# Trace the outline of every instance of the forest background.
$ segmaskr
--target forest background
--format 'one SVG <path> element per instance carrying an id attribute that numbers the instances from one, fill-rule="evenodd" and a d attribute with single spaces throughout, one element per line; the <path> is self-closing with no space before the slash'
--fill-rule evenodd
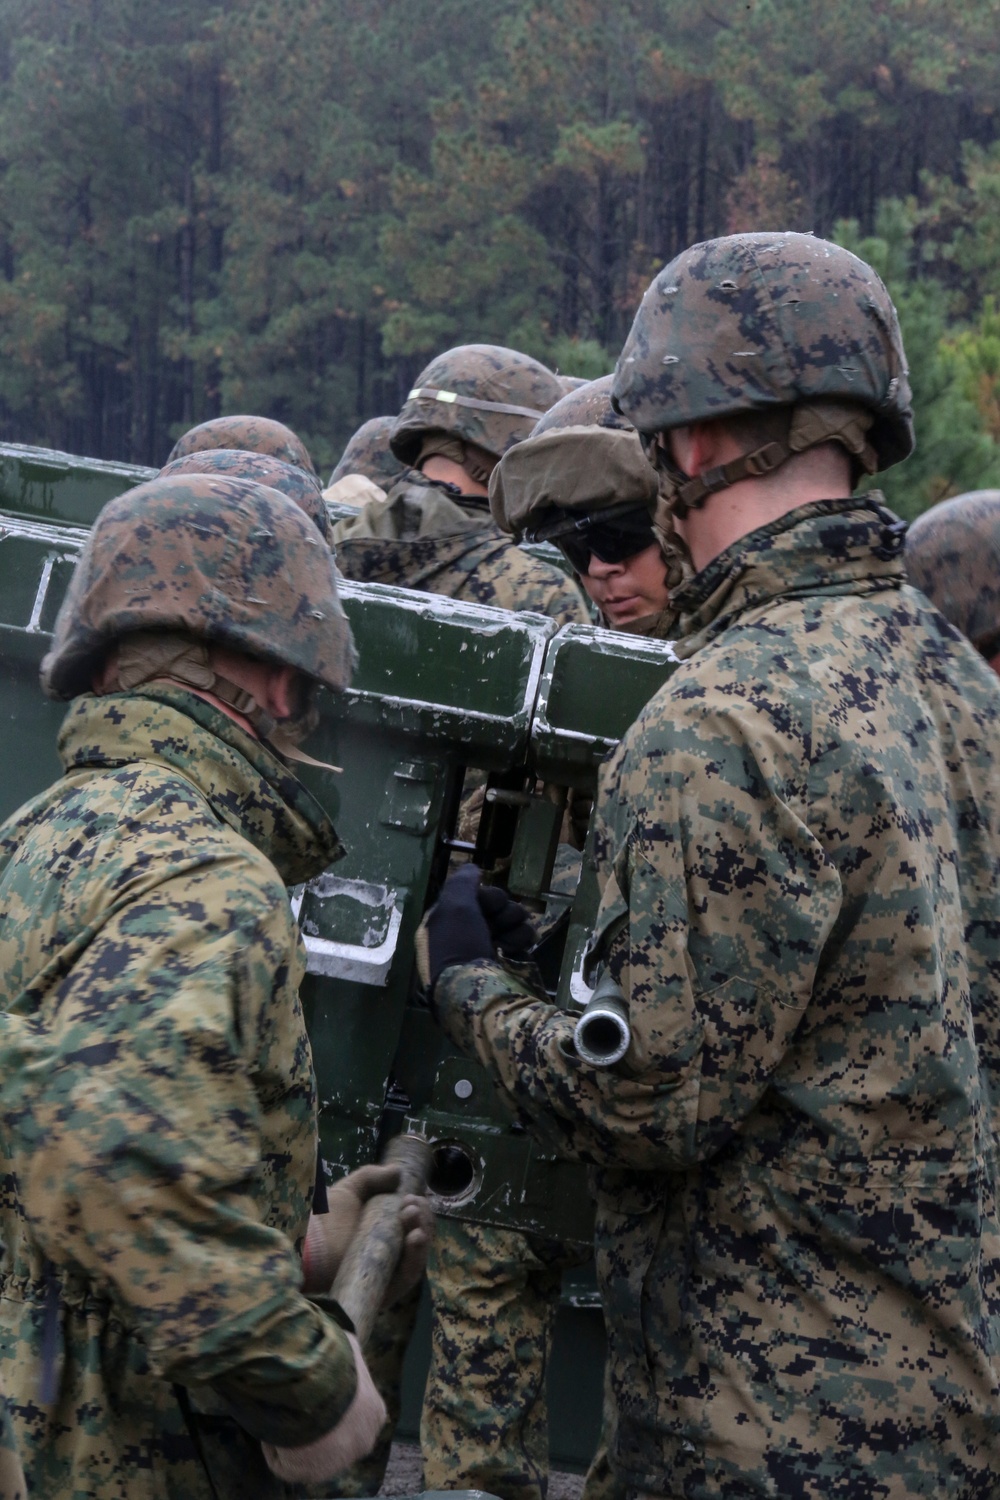
<path id="1" fill-rule="evenodd" d="M 917 406 L 918 453 L 885 484 L 891 502 L 910 516 L 947 494 L 1000 482 L 1000 0 L 491 0 L 0 0 L 0 438 L 159 466 L 179 432 L 220 412 L 251 411 L 284 419 L 304 437 L 324 472 L 363 418 L 398 409 L 418 370 L 440 349 L 472 339 L 514 344 L 567 373 L 595 376 L 610 370 L 648 279 L 685 244 L 722 232 L 792 227 L 834 237 L 876 264 L 900 310 Z"/>

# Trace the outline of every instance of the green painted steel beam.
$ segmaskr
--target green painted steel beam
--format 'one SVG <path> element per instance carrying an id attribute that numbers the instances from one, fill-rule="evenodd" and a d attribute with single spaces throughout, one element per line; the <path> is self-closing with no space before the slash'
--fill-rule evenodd
<path id="1" fill-rule="evenodd" d="M 355 636 L 359 659 L 352 684 L 340 703 L 330 702 L 330 717 L 379 729 L 390 729 L 459 748 L 464 757 L 480 765 L 500 768 L 525 755 L 547 643 L 556 626 L 541 615 L 519 614 L 399 588 L 345 581 L 338 587 Z"/>
<path id="2" fill-rule="evenodd" d="M 54 450 L 11 444 L 0 444 L 0 510 L 18 513 L 43 521 L 89 527 L 107 502 L 128 489 L 156 476 L 157 470 L 131 465 L 84 458 Z"/>
<path id="3" fill-rule="evenodd" d="M 593 785 L 598 766 L 677 665 L 670 642 L 575 624 L 563 627 L 549 645 L 533 718 L 531 736 L 533 764 L 538 775 L 546 781 L 579 786 Z"/>

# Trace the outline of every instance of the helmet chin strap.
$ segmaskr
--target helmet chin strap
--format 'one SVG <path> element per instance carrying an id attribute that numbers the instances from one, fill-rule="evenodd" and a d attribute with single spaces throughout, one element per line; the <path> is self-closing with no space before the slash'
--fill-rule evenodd
<path id="1" fill-rule="evenodd" d="M 300 713 L 279 722 L 258 703 L 253 694 L 215 671 L 211 663 L 209 644 L 177 632 L 137 632 L 119 640 L 117 644 L 117 685 L 119 690 L 127 691 L 152 680 L 166 678 L 184 686 L 210 693 L 247 720 L 260 740 L 268 744 L 284 759 L 336 772 L 342 769 L 311 757 L 296 747 L 316 726 L 319 713 L 310 701 Z"/>
<path id="2" fill-rule="evenodd" d="M 496 462 L 494 456 L 449 432 L 431 431 L 424 435 L 416 463 L 418 468 L 428 459 L 436 456 L 444 458 L 463 469 L 475 483 L 487 486 Z M 482 508 L 488 510 L 488 498 L 482 497 Z M 463 502 L 481 498 L 466 496 L 463 492 L 462 497 Z M 432 484 L 447 484 L 447 482 L 428 480 Z M 448 488 L 458 488 L 448 484 Z"/>
<path id="3" fill-rule="evenodd" d="M 652 519 L 652 528 L 664 557 L 666 565 L 666 584 L 671 595 L 694 574 L 693 560 L 687 543 L 678 533 L 675 522 L 675 512 L 671 499 L 671 492 L 665 475 L 661 474 L 661 490 L 656 503 Z"/>
<path id="4" fill-rule="evenodd" d="M 644 438 L 644 447 L 658 474 L 659 490 L 651 524 L 667 563 L 667 585 L 672 593 L 695 573 L 690 548 L 676 529 L 676 521 L 703 507 L 710 496 L 747 478 L 758 478 L 774 472 L 793 456 L 833 440 L 849 450 L 856 472 L 874 473 L 877 469 L 877 456 L 866 435 L 874 420 L 872 413 L 849 402 L 815 401 L 777 410 L 773 414 L 776 437 L 751 452 L 692 477 L 683 471 L 674 460 L 662 433 Z"/>
<path id="5" fill-rule="evenodd" d="M 878 465 L 877 453 L 867 440 L 867 434 L 874 421 L 874 413 L 848 402 L 817 400 L 775 410 L 769 417 L 775 429 L 773 438 L 751 451 L 692 477 L 686 474 L 672 459 L 669 448 L 660 442 L 661 434 L 657 434 L 655 454 L 651 455 L 661 478 L 660 496 L 656 507 L 669 506 L 673 515 L 683 519 L 692 511 L 702 507 L 711 495 L 749 478 L 760 478 L 773 473 L 794 456 L 828 442 L 836 442 L 847 449 L 853 461 L 856 474 L 876 472 Z M 768 414 L 760 413 L 761 422 L 768 422 Z"/>

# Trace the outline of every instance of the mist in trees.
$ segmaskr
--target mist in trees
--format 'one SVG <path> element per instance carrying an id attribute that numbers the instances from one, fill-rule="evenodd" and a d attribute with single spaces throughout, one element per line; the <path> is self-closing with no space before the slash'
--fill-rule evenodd
<path id="1" fill-rule="evenodd" d="M 691 241 L 727 231 L 791 227 L 836 236 L 871 259 L 887 279 L 901 313 L 918 404 L 918 453 L 888 484 L 891 501 L 910 515 L 947 493 L 1000 481 L 1000 138 L 997 118 L 1000 0 L 827 0 L 804 15 L 801 0 L 620 0 L 494 0 L 222 0 L 0 0 L 0 433 L 4 438 L 158 465 L 184 427 L 224 411 L 255 410 L 291 423 L 326 468 L 364 417 L 397 409 L 422 363 L 449 343 L 477 339 L 514 343 L 566 372 L 594 376 L 610 368 L 647 280 L 671 256 Z"/>

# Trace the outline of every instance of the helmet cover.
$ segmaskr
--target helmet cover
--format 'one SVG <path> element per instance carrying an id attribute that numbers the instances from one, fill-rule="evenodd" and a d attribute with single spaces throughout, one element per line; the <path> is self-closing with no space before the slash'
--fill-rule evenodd
<path id="1" fill-rule="evenodd" d="M 486 344 L 471 344 L 456 347 L 436 357 L 419 375 L 392 429 L 391 451 L 402 464 L 412 466 L 418 461 L 424 436 L 429 432 L 450 434 L 481 449 L 496 459 L 515 443 L 526 438 L 541 415 L 564 395 L 559 378 L 533 357 L 505 347 Z"/>
<path id="2" fill-rule="evenodd" d="M 1000 648 L 1000 490 L 985 490 L 966 493 L 935 505 L 912 522 L 906 535 L 904 563 L 911 582 L 925 593 L 940 612 L 986 655 L 993 656 Z"/>
<path id="3" fill-rule="evenodd" d="M 304 444 L 290 428 L 275 420 L 253 415 L 231 415 L 210 420 L 192 428 L 177 441 L 167 459 L 168 464 L 193 452 L 217 448 L 238 449 L 272 455 L 315 475 L 315 466 Z"/>
<path id="4" fill-rule="evenodd" d="M 182 473 L 195 473 L 225 475 L 252 480 L 281 492 L 293 499 L 310 518 L 328 543 L 331 539 L 331 523 L 318 478 L 310 472 L 271 455 L 247 450 L 222 448 L 199 450 L 172 461 L 160 471 L 162 478 Z"/>
<path id="5" fill-rule="evenodd" d="M 69 698 L 90 688 L 92 676 L 117 638 L 143 631 L 182 632 L 271 663 L 287 665 L 338 691 L 348 686 L 353 662 L 352 636 L 337 595 L 333 554 L 299 506 L 280 491 L 243 479 L 194 474 L 156 478 L 127 492 L 104 506 L 86 542 L 55 623 L 52 645 L 41 666 L 42 687 L 51 698 Z"/>
<path id="6" fill-rule="evenodd" d="M 615 369 L 613 403 L 644 435 L 699 421 L 818 400 L 853 404 L 873 413 L 868 437 L 882 470 L 908 456 L 914 444 L 910 385 L 897 316 L 886 288 L 873 270 L 849 251 L 812 235 L 787 232 L 732 235 L 698 244 L 682 252 L 655 277 L 644 297 Z"/>

